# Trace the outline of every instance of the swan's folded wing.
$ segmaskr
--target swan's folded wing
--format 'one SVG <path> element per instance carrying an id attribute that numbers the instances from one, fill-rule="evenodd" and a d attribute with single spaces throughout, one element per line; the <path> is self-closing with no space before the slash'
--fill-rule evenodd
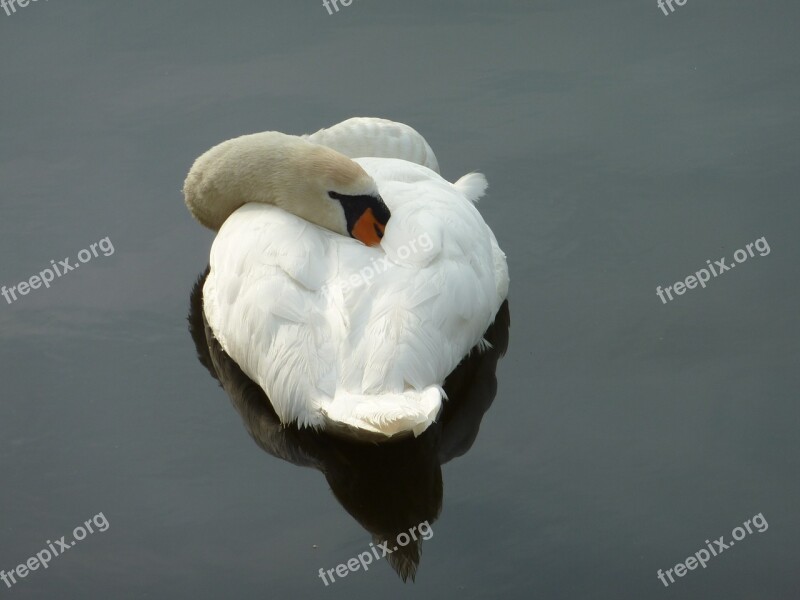
<path id="1" fill-rule="evenodd" d="M 264 388 L 283 424 L 297 420 L 299 426 L 321 426 L 323 418 L 310 402 L 335 395 L 335 345 L 332 341 L 330 324 L 320 309 L 320 288 L 327 273 L 325 235 L 308 235 L 309 228 L 320 229 L 278 209 L 261 205 L 246 205 L 231 216 L 220 230 L 212 246 L 209 275 L 204 288 L 204 311 L 210 325 L 222 347 L 248 376 Z"/>
<path id="2" fill-rule="evenodd" d="M 395 265 L 374 279 L 374 289 L 363 289 L 351 298 L 351 327 L 340 355 L 348 358 L 341 364 L 343 380 L 349 389 L 358 389 L 363 393 L 378 394 L 388 392 L 397 393 L 409 389 L 421 390 L 433 383 L 441 383 L 478 341 L 491 320 L 496 301 L 494 278 L 488 270 L 481 277 L 470 262 L 441 258 L 430 266 L 416 271 Z"/>
<path id="3" fill-rule="evenodd" d="M 322 129 L 312 134 L 303 137 L 314 143 L 329 147 L 351 158 L 369 157 L 396 158 L 424 166 L 437 173 L 439 172 L 438 162 L 432 149 L 423 136 L 410 126 L 398 122 L 377 118 L 356 117 L 346 120 L 326 129 Z"/>
<path id="4" fill-rule="evenodd" d="M 344 358 L 340 365 L 340 377 L 346 388 L 366 394 L 399 393 L 409 389 L 421 390 L 433 384 L 439 384 L 480 339 L 502 301 L 498 296 L 497 268 L 489 229 L 473 205 L 451 185 L 430 174 L 428 182 L 410 181 L 398 172 L 398 181 L 380 181 L 392 211 L 395 228 L 388 227 L 381 246 L 385 256 L 368 280 L 362 279 L 360 285 L 344 296 L 341 312 L 349 316 L 350 322 L 337 356 Z M 361 252 L 348 258 L 346 264 L 356 269 L 367 254 Z M 418 167 L 408 167 L 411 176 Z"/>

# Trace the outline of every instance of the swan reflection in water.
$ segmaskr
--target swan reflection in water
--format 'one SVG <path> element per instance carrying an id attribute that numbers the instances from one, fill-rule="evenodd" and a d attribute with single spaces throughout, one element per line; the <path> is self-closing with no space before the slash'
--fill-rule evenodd
<path id="1" fill-rule="evenodd" d="M 491 345 L 480 353 L 476 347 L 445 380 L 444 388 L 448 398 L 436 422 L 416 438 L 410 436 L 378 444 L 338 437 L 334 434 L 282 425 L 263 390 L 243 373 L 239 367 L 224 351 L 214 337 L 203 314 L 203 284 L 208 273 L 206 269 L 192 289 L 188 319 L 199 360 L 227 393 L 253 439 L 265 452 L 296 465 L 315 468 L 323 473 L 335 497 L 349 514 L 370 533 L 375 546 L 389 542 L 390 549 L 399 535 L 422 523 L 433 524 L 441 510 L 443 493 L 441 465 L 467 452 L 476 438 L 482 418 L 496 396 L 496 367 L 508 344 L 509 315 L 508 302 L 504 302 L 484 337 Z M 384 557 L 403 580 L 414 579 L 420 559 L 422 537 Z"/>

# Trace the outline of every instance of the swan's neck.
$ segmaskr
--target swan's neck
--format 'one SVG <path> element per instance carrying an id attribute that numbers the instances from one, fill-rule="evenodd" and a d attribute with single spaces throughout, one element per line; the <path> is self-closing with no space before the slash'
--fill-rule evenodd
<path id="1" fill-rule="evenodd" d="M 246 203 L 253 202 L 275 205 L 311 222 L 340 233 L 347 234 L 343 213 L 327 197 L 323 182 L 340 178 L 354 178 L 364 172 L 358 165 L 334 151 L 298 138 L 276 132 L 266 132 L 240 137 L 221 143 L 200 156 L 193 165 L 184 184 L 185 201 L 191 213 L 202 224 L 216 232 L 232 213 Z"/>

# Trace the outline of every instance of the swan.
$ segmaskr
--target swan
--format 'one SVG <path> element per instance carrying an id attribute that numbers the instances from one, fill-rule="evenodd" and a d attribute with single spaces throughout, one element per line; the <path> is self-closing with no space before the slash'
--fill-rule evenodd
<path id="1" fill-rule="evenodd" d="M 246 135 L 217 144 L 194 161 L 183 186 L 185 203 L 197 222 L 217 232 L 210 251 L 209 270 L 203 289 L 203 313 L 219 345 L 268 396 L 281 424 L 321 429 L 345 436 L 379 441 L 407 434 L 419 435 L 435 421 L 446 397 L 441 384 L 475 345 L 488 344 L 482 337 L 507 295 L 509 280 L 506 258 L 492 232 L 474 205 L 488 187 L 484 175 L 471 172 L 452 184 L 440 176 L 435 155 L 423 137 L 410 126 L 382 119 L 356 118 L 302 137 L 271 131 Z"/>

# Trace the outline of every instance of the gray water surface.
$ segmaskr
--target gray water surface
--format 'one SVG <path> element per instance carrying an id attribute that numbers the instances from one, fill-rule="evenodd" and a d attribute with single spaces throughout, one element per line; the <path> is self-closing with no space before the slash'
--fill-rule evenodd
<path id="1" fill-rule="evenodd" d="M 654 0 L 354 2 L 331 15 L 319 1 L 267 3 L 248 1 L 102 2 L 51 0 L 0 13 L 0 285 L 12 286 L 108 237 L 114 253 L 99 255 L 10 304 L 0 296 L 0 569 L 9 572 L 101 512 L 109 524 L 10 587 L 0 581 L 0 598 L 544 598 L 791 600 L 800 597 L 798 403 L 798 189 L 800 185 L 800 5 L 788 1 L 690 0 L 666 16 Z M 369 549 L 373 537 L 337 494 L 372 468 L 389 491 L 396 481 L 356 451 L 288 443 L 260 420 L 280 459 L 255 443 L 236 406 L 200 362 L 186 323 L 192 286 L 205 268 L 213 234 L 194 223 L 183 205 L 180 185 L 194 158 L 223 139 L 266 129 L 305 134 L 355 115 L 384 117 L 411 124 L 428 139 L 450 181 L 474 169 L 486 173 L 491 189 L 478 206 L 508 256 L 511 279 L 508 354 L 485 373 L 474 408 L 458 411 L 450 431 L 429 437 L 416 462 L 393 459 L 398 481 L 415 481 L 403 464 L 417 465 L 426 478 L 386 496 L 386 514 L 419 498 L 434 535 L 424 541 L 415 582 L 404 583 L 386 559 L 326 586 L 317 575 Z M 666 587 L 657 576 L 759 514 L 767 524 Z M 751 244 L 762 237 L 770 248 L 664 304 L 656 292 Z"/>

